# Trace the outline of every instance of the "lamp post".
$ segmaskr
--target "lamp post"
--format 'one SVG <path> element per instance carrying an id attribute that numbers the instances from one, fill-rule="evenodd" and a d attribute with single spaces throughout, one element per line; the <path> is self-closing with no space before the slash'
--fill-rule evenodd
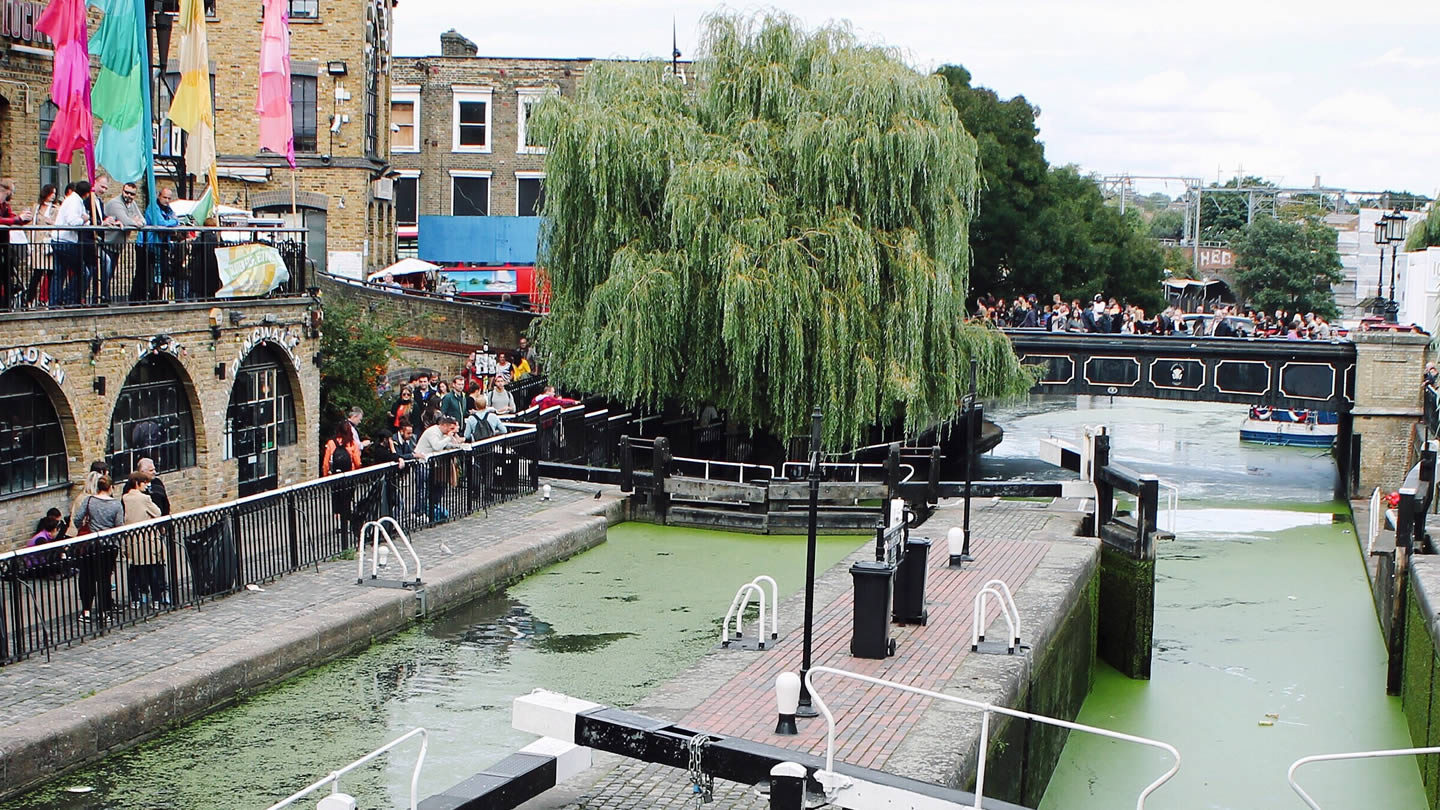
<path id="1" fill-rule="evenodd" d="M 1398 245 L 1406 239 L 1407 217 L 1397 208 L 1391 213 L 1383 215 L 1381 220 L 1384 224 L 1385 240 L 1390 245 L 1392 254 L 1389 295 L 1386 311 L 1387 319 L 1391 322 L 1397 322 L 1398 306 L 1395 301 L 1395 284 L 1397 271 Z M 1377 227 L 1377 240 L 1381 228 Z M 1383 246 L 1382 249 L 1382 270 L 1383 268 Z"/>
<path id="2" fill-rule="evenodd" d="M 818 405 L 812 410 L 812 426 L 810 447 L 808 528 L 802 659 L 802 666 L 800 674 L 801 687 L 796 717 L 815 717 L 819 714 L 813 707 L 805 679 L 811 666 L 812 656 L 813 609 L 820 473 L 820 464 L 822 413 Z"/>
<path id="3" fill-rule="evenodd" d="M 974 410 L 977 392 L 977 360 L 971 358 L 970 363 L 970 392 L 964 399 L 962 411 L 962 422 L 965 433 L 965 481 L 962 538 L 962 548 L 959 554 L 950 553 L 950 565 L 958 567 L 974 560 L 970 550 L 971 531 L 970 526 L 971 502 L 974 454 L 978 432 L 975 425 Z"/>
<path id="4" fill-rule="evenodd" d="M 1379 267 L 1377 283 L 1376 301 L 1384 297 L 1384 248 L 1388 243 L 1386 229 L 1388 214 L 1384 214 L 1376 222 L 1374 228 L 1374 242 L 1377 246 L 1377 251 L 1379 255 Z"/>

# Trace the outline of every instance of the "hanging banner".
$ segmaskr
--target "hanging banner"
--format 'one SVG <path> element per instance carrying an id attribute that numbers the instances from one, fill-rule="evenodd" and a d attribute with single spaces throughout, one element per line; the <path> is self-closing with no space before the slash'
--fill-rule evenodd
<path id="1" fill-rule="evenodd" d="M 263 296 L 290 279 L 288 269 L 278 251 L 273 246 L 262 244 L 246 244 L 215 248 L 218 270 L 222 285 L 215 295 L 221 298 L 252 297 Z"/>

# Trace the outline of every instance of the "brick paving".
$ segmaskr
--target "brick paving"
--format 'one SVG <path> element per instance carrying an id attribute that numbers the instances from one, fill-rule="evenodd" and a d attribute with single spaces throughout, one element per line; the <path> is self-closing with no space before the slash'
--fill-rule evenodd
<path id="1" fill-rule="evenodd" d="M 884 660 L 858 659 L 848 655 L 854 602 L 851 588 L 841 588 L 836 599 L 816 607 L 812 662 L 943 692 L 969 653 L 974 594 L 991 578 L 1003 579 L 1013 592 L 1019 590 L 1058 534 L 1068 534 L 1077 519 L 1073 512 L 1030 502 L 996 501 L 972 504 L 972 554 L 977 560 L 960 571 L 950 570 L 945 530 L 961 521 L 958 505 L 944 508 L 916 534 L 931 537 L 927 599 L 928 626 L 891 626 L 897 654 Z M 753 660 L 725 682 L 704 685 L 706 696 L 679 719 L 682 724 L 698 730 L 735 736 L 821 756 L 826 752 L 824 719 L 801 721 L 799 737 L 775 736 L 774 678 L 782 671 L 800 670 L 802 634 L 797 630 L 785 633 L 772 653 L 715 652 L 711 655 L 749 655 Z M 816 688 L 836 715 L 836 759 L 881 771 L 916 720 L 930 707 L 931 699 L 830 676 L 819 677 Z M 675 768 L 626 760 L 610 769 L 565 806 L 566 810 L 684 808 L 694 806 L 686 773 Z M 769 805 L 751 786 L 716 780 L 714 807 L 759 810 Z M 849 559 L 827 575 L 848 577 Z M 796 599 L 785 615 L 798 617 L 803 603 Z M 538 801 L 529 807 L 560 806 Z"/>
<path id="2" fill-rule="evenodd" d="M 187 660 L 254 633 L 262 632 L 354 596 L 365 589 L 355 583 L 356 561 L 336 560 L 262 584 L 263 592 L 245 591 L 194 607 L 156 615 L 150 619 L 53 652 L 49 658 L 42 653 L 0 668 L 0 729 Z M 449 560 L 474 550 L 502 543 L 506 538 L 543 530 L 551 523 L 547 515 L 575 513 L 575 506 L 593 498 L 596 487 L 573 486 L 565 482 L 552 481 L 552 501 L 544 503 L 537 494 L 503 504 L 469 517 L 414 533 L 411 537 L 426 571 L 445 571 Z"/>

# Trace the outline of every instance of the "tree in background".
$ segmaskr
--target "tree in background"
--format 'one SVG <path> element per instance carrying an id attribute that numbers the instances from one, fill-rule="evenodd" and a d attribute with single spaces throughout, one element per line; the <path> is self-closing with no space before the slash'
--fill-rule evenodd
<path id="1" fill-rule="evenodd" d="M 966 389 L 968 359 L 979 360 L 982 395 L 1023 393 L 1032 382 L 1001 333 L 965 322 L 970 223 L 977 189 L 976 143 L 960 124 L 940 81 L 911 71 L 892 50 L 862 44 L 845 24 L 805 32 L 793 17 L 772 13 L 750 18 L 721 14 L 707 19 L 693 85 L 672 80 L 664 63 L 601 62 L 589 68 L 575 95 L 547 98 L 532 113 L 533 130 L 546 147 L 546 214 L 541 250 L 552 287 L 551 312 L 537 327 L 558 384 L 610 396 L 632 405 L 723 403 L 732 418 L 782 437 L 807 434 L 812 406 L 824 408 L 826 446 L 857 445 L 874 425 L 901 419 L 910 433 L 953 416 Z"/>
<path id="2" fill-rule="evenodd" d="M 388 407 L 379 399 L 378 392 L 390 362 L 399 356 L 395 341 L 402 333 L 401 323 L 392 319 L 377 318 L 375 313 L 365 313 L 356 305 L 341 301 L 327 301 L 325 305 L 325 327 L 321 339 L 320 400 L 320 441 L 324 441 L 352 407 L 361 407 L 365 412 L 365 424 L 373 427 L 382 424 L 383 411 Z"/>
<path id="3" fill-rule="evenodd" d="M 978 210 L 971 224 L 970 239 L 972 258 L 969 287 L 977 295 L 988 293 L 1038 292 L 1037 280 L 1026 277 L 1029 256 L 1041 248 L 1044 236 L 1032 226 L 1048 202 L 1048 166 L 1035 122 L 1040 112 L 1021 95 L 1004 101 L 992 90 L 971 85 L 971 73 L 960 65 L 946 65 L 937 72 L 947 82 L 949 97 L 966 129 L 977 140 L 979 165 L 983 181 L 979 195 Z"/>
<path id="4" fill-rule="evenodd" d="M 1249 225 L 1249 195 L 1241 192 L 1206 194 L 1202 191 L 1201 220 L 1202 240 L 1219 241 L 1230 241 Z M 1256 187 L 1275 188 L 1275 184 L 1256 176 L 1233 177 L 1223 184 L 1212 183 L 1210 188 L 1236 189 Z"/>
<path id="5" fill-rule="evenodd" d="M 1314 312 L 1331 319 L 1339 315 L 1331 287 L 1343 280 L 1342 266 L 1337 247 L 1337 232 L 1315 218 L 1294 222 L 1285 222 L 1266 216 L 1258 217 L 1230 243 L 1236 254 L 1236 279 L 1252 307 L 1269 311 L 1281 308 L 1293 313 Z"/>
<path id="6" fill-rule="evenodd" d="M 1183 212 L 1174 210 L 1162 210 L 1155 213 L 1148 223 L 1147 233 L 1151 238 L 1158 239 L 1179 240 L 1183 237 L 1185 221 L 1185 216 Z"/>
<path id="7" fill-rule="evenodd" d="M 1426 217 L 1412 217 L 1409 226 L 1410 230 L 1405 245 L 1405 251 L 1419 251 L 1432 246 L 1440 246 L 1440 205 L 1433 205 Z"/>
<path id="8" fill-rule="evenodd" d="M 1035 293 L 1048 302 L 1051 293 L 1088 298 L 1098 292 L 1150 308 L 1161 301 L 1162 254 L 1144 239 L 1148 228 L 1136 209 L 1123 215 L 1106 205 L 1094 182 L 1071 167 L 1051 168 L 1046 161 L 1035 121 L 1040 112 L 1020 95 L 1004 101 L 991 89 L 971 85 L 972 75 L 960 65 L 946 65 L 937 72 L 947 83 L 949 97 L 967 130 L 977 139 L 981 185 L 976 219 L 972 222 L 972 297 L 991 292 L 1004 296 Z"/>

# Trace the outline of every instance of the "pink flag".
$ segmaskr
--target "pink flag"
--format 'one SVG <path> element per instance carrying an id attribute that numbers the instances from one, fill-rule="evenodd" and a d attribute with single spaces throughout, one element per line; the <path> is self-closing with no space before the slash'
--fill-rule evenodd
<path id="1" fill-rule="evenodd" d="M 296 167 L 291 105 L 290 51 L 287 0 L 264 0 L 263 7 L 262 38 L 260 52 L 260 74 L 256 109 L 260 124 L 259 148 L 285 155 L 292 170 Z"/>
<path id="2" fill-rule="evenodd" d="M 84 150 L 88 178 L 93 181 L 95 174 L 95 162 L 88 35 L 85 0 L 52 0 L 35 23 L 35 28 L 49 36 L 54 42 L 54 72 L 51 96 L 59 110 L 46 142 L 47 147 L 56 151 L 60 162 L 68 163 L 75 150 Z"/>

